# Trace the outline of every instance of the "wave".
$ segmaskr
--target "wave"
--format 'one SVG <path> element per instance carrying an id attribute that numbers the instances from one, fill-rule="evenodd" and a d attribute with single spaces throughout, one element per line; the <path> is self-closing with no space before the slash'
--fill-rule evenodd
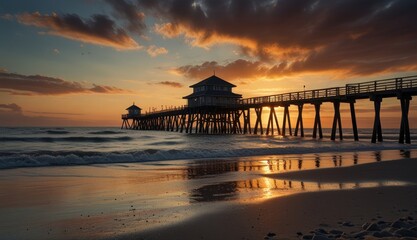
<path id="1" fill-rule="evenodd" d="M 71 133 L 69 131 L 61 130 L 47 130 L 46 133 L 51 134 L 67 134 Z"/>
<path id="2" fill-rule="evenodd" d="M 417 148 L 417 146 L 409 145 L 387 144 L 347 144 L 347 146 L 337 145 L 339 146 L 328 146 L 320 148 L 291 147 L 285 148 L 256 148 L 234 149 L 204 149 L 184 150 L 172 149 L 168 150 L 148 149 L 130 152 L 94 152 L 72 151 L 39 151 L 23 153 L 0 152 L 0 169 L 27 167 L 62 166 L 100 164 L 119 163 L 130 163 L 175 160 L 190 160 L 224 158 L 274 155 L 301 154 L 347 152 L 372 151 L 411 149 Z"/>
<path id="3" fill-rule="evenodd" d="M 182 144 L 185 142 L 183 141 L 157 141 L 159 142 L 155 142 L 146 144 L 146 145 L 153 146 L 168 146 Z"/>
<path id="4" fill-rule="evenodd" d="M 129 141 L 133 140 L 133 138 L 125 136 L 123 137 L 117 137 L 113 138 L 109 137 L 0 137 L 0 142 L 92 142 L 97 143 L 110 142 L 125 141 Z"/>
<path id="5" fill-rule="evenodd" d="M 89 132 L 89 134 L 98 135 L 105 135 L 118 134 L 125 133 L 121 131 L 114 131 L 106 130 L 102 130 L 104 131 L 99 131 Z"/>

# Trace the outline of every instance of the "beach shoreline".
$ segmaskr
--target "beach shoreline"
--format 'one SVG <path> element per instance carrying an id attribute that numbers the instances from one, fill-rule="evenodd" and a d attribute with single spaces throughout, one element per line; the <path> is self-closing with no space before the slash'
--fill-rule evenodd
<path id="1" fill-rule="evenodd" d="M 188 161 L 184 160 L 154 163 L 106 164 L 60 167 L 18 168 L 1 171 L 0 212 L 7 217 L 0 221 L 0 233 L 8 239 L 198 239 L 284 239 L 299 239 L 298 233 L 306 234 L 315 229 L 340 229 L 345 232 L 359 231 L 363 223 L 377 220 L 394 221 L 400 217 L 416 217 L 417 179 L 413 172 L 417 167 L 417 160 L 413 151 L 389 150 L 380 152 L 357 152 L 266 156 Z M 350 222 L 355 226 L 347 227 L 338 223 Z M 267 233 L 277 234 L 271 238 Z"/>
<path id="2" fill-rule="evenodd" d="M 273 199 L 260 203 L 241 206 L 219 212 L 208 214 L 170 226 L 119 237 L 116 239 L 229 239 L 264 239 L 268 233 L 276 233 L 279 239 L 299 239 L 298 233 L 306 234 L 315 229 L 322 228 L 327 230 L 338 229 L 348 233 L 361 230 L 364 223 L 382 220 L 392 222 L 403 217 L 417 217 L 417 186 L 402 186 L 400 187 L 385 187 L 350 190 L 343 190 L 301 193 Z M 343 223 L 350 223 L 354 226 L 344 226 Z"/>
<path id="3" fill-rule="evenodd" d="M 384 174 L 394 168 L 388 179 L 402 181 L 407 179 L 407 184 L 400 186 L 384 186 L 355 189 L 306 192 L 270 199 L 259 203 L 239 205 L 231 208 L 197 217 L 174 225 L 124 236 L 117 239 L 253 239 L 298 239 L 316 229 L 336 229 L 347 233 L 360 232 L 364 223 L 381 221 L 393 222 L 401 218 L 410 218 L 414 219 L 417 215 L 417 177 L 409 174 L 417 167 L 417 158 L 365 164 L 351 167 L 300 171 L 274 174 L 267 175 L 271 177 L 298 180 L 318 180 L 316 173 L 322 174 L 320 181 L 329 182 L 337 180 L 341 183 L 355 181 L 362 182 L 377 179 L 373 176 L 367 177 L 366 172 L 375 167 Z M 379 179 L 385 179 L 382 175 Z M 344 176 L 352 176 L 348 178 Z"/>

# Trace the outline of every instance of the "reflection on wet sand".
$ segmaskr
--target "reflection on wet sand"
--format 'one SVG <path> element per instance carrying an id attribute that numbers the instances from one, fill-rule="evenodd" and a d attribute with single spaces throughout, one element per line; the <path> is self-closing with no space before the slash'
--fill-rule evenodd
<path id="1" fill-rule="evenodd" d="M 408 183 L 397 181 L 363 182 L 341 183 L 330 183 L 310 182 L 296 181 L 280 180 L 263 177 L 255 179 L 220 183 L 205 186 L 192 190 L 190 197 L 190 202 L 206 202 L 232 200 L 238 199 L 242 201 L 249 200 L 253 201 L 260 200 L 302 192 L 306 192 L 328 190 L 340 190 L 375 187 L 390 186 L 402 186 Z"/>
<path id="2" fill-rule="evenodd" d="M 252 173 L 252 175 L 247 175 L 245 180 L 221 182 L 217 182 L 192 189 L 189 195 L 191 202 L 203 202 L 214 201 L 256 199 L 262 199 L 291 194 L 302 191 L 336 190 L 383 186 L 401 185 L 406 184 L 401 182 L 369 182 L 341 183 L 299 182 L 273 179 L 266 177 L 260 177 L 256 173 L 265 174 L 322 168 L 343 167 L 366 163 L 370 163 L 395 159 L 410 158 L 412 154 L 409 150 L 384 151 L 383 155 L 381 151 L 376 151 L 371 153 L 367 152 L 323 154 L 307 154 L 296 156 L 265 157 L 265 160 L 239 159 L 232 161 L 221 160 L 215 161 L 199 161 L 189 165 L 183 177 L 190 179 L 207 178 L 211 176 L 216 176 L 233 172 L 245 172 Z"/>
<path id="3" fill-rule="evenodd" d="M 184 173 L 178 178 L 193 179 L 209 177 L 232 172 L 251 172 L 272 173 L 299 170 L 306 170 L 320 168 L 343 167 L 360 164 L 405 158 L 410 158 L 411 154 L 410 150 L 390 150 L 386 151 L 385 150 L 383 155 L 381 151 L 376 151 L 369 154 L 369 152 L 342 153 L 326 154 L 306 154 L 295 156 L 291 155 L 283 156 L 271 156 L 262 158 L 258 157 L 256 159 L 246 158 L 230 160 L 199 160 L 187 165 Z"/>

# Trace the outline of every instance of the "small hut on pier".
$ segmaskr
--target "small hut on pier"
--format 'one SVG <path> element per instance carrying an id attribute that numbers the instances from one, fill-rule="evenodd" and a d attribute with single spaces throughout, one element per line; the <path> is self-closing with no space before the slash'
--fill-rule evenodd
<path id="1" fill-rule="evenodd" d="M 132 128 L 131 123 L 129 123 L 129 119 L 133 119 L 133 123 L 132 124 L 136 121 L 134 120 L 138 118 L 141 116 L 141 108 L 140 108 L 133 103 L 131 106 L 126 109 L 129 112 L 126 114 L 122 114 L 122 120 L 123 120 L 121 128 L 123 129 L 124 128 L 128 129 Z"/>
<path id="2" fill-rule="evenodd" d="M 139 117 L 141 115 L 141 111 L 142 109 L 137 106 L 133 103 L 131 106 L 126 109 L 128 112 L 127 117 Z"/>
<path id="3" fill-rule="evenodd" d="M 183 97 L 183 99 L 188 99 L 188 107 L 213 106 L 234 106 L 243 95 L 237 94 L 232 92 L 232 88 L 236 86 L 214 75 L 195 84 L 190 86 L 190 88 L 193 88 L 193 93 L 187 96 Z"/>

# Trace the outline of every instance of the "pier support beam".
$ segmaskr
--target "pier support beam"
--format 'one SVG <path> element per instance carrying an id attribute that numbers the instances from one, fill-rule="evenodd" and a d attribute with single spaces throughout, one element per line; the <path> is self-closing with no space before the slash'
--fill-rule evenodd
<path id="1" fill-rule="evenodd" d="M 299 104 L 298 106 L 297 104 L 298 110 L 298 116 L 296 125 L 294 133 L 294 136 L 298 136 L 298 131 L 300 128 L 300 136 L 303 137 L 304 137 L 303 120 L 302 118 L 303 104 Z"/>
<path id="2" fill-rule="evenodd" d="M 380 111 L 382 99 L 382 97 L 378 96 L 374 96 L 370 98 L 372 99 L 370 100 L 374 102 L 374 107 L 375 115 L 373 129 L 371 142 L 374 143 L 376 143 L 377 138 L 379 143 L 383 141 L 382 133 L 382 130 L 380 118 Z"/>
<path id="3" fill-rule="evenodd" d="M 354 138 L 355 141 L 359 141 L 357 125 L 356 120 L 355 108 L 354 106 L 355 100 L 354 100 L 349 103 L 350 105 L 351 118 L 352 122 L 352 127 Z"/>
<path id="4" fill-rule="evenodd" d="M 123 119 L 123 120 L 122 124 L 121 129 L 126 128 L 124 129 L 129 129 L 130 127 L 130 125 L 128 119 Z"/>
<path id="5" fill-rule="evenodd" d="M 271 134 L 274 135 L 274 121 L 275 123 L 277 128 L 278 134 L 282 134 L 281 133 L 278 121 L 275 110 L 274 106 L 271 106 L 270 108 L 270 112 L 268 120 L 267 130 L 266 131 L 266 135 L 268 135 L 271 128 Z"/>
<path id="6" fill-rule="evenodd" d="M 251 133 L 250 116 L 250 110 L 249 108 L 245 111 L 246 110 L 242 110 L 243 116 L 243 122 L 244 126 L 243 133 L 245 134 L 249 132 L 250 133 Z"/>
<path id="7" fill-rule="evenodd" d="M 256 117 L 256 121 L 254 129 L 254 134 L 257 134 L 258 130 L 258 126 L 260 126 L 260 131 L 262 136 L 263 132 L 262 121 L 262 109 L 264 108 L 260 107 L 256 107 L 258 108 L 255 108 Z"/>
<path id="8" fill-rule="evenodd" d="M 334 103 L 333 101 L 334 109 L 334 116 L 331 135 L 331 140 L 335 140 L 336 138 L 336 129 L 338 126 L 339 130 L 339 136 L 340 140 L 343 140 L 343 134 L 341 122 L 340 109 L 340 103 L 339 101 L 335 101 Z"/>
<path id="9" fill-rule="evenodd" d="M 291 137 L 292 135 L 292 131 L 290 119 L 289 110 L 289 105 L 285 105 L 284 108 L 283 127 L 282 125 L 282 136 L 285 136 L 286 134 L 286 122 L 288 119 L 288 127 L 290 135 Z"/>
<path id="10" fill-rule="evenodd" d="M 405 143 L 409 144 L 411 143 L 410 132 L 408 117 L 409 107 L 410 101 L 412 98 L 411 96 L 407 95 L 402 95 L 397 98 L 400 100 L 401 106 L 401 113 L 402 111 L 401 119 L 400 132 L 399 139 L 399 143 L 404 143 L 404 139 L 405 141 Z"/>
<path id="11" fill-rule="evenodd" d="M 317 138 L 317 129 L 319 132 L 319 138 L 322 139 L 323 137 L 321 122 L 320 117 L 320 107 L 322 103 L 320 102 L 316 102 L 315 104 L 314 102 L 315 110 L 315 117 L 313 131 L 313 138 Z"/>

